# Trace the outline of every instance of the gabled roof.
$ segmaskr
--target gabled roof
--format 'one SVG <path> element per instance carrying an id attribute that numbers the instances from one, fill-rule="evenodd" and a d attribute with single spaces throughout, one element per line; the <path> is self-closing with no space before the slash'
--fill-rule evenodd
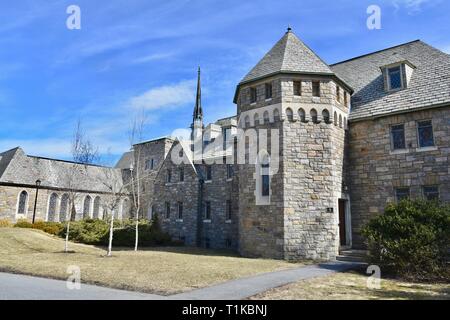
<path id="1" fill-rule="evenodd" d="M 4 173 L 14 157 L 18 152 L 24 152 L 18 147 L 15 148 L 1 153 L 0 154 L 0 181 Z"/>
<path id="2" fill-rule="evenodd" d="M 359 120 L 433 107 L 446 106 L 450 105 L 450 55 L 444 53 L 419 40 L 397 46 L 331 65 L 332 70 L 340 77 L 355 89 L 355 93 L 352 98 L 352 108 L 349 118 L 351 120 Z M 386 92 L 384 88 L 384 81 L 380 67 L 406 61 L 416 67 L 413 72 L 407 88 L 396 92 Z"/>
<path id="3" fill-rule="evenodd" d="M 129 169 L 132 167 L 133 161 L 133 152 L 131 151 L 124 153 L 116 164 L 115 167 L 117 169 Z"/>
<path id="4" fill-rule="evenodd" d="M 280 72 L 307 73 L 333 74 L 333 72 L 326 63 L 298 38 L 289 28 L 288 31 L 242 80 L 241 83 L 249 82 L 273 74 Z"/>

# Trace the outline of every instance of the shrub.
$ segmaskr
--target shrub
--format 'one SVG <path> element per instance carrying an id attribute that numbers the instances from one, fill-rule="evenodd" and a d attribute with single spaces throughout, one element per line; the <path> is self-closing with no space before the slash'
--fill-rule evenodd
<path id="1" fill-rule="evenodd" d="M 32 228 L 33 226 L 33 224 L 27 220 L 23 219 L 21 219 L 17 221 L 14 226 L 16 228 Z"/>
<path id="2" fill-rule="evenodd" d="M 100 220 L 86 219 L 88 220 L 75 221 L 70 223 L 69 239 L 73 241 L 88 244 L 97 245 L 101 244 L 104 236 L 109 233 L 109 225 L 106 221 Z M 62 237 L 65 237 L 67 228 L 67 224 L 65 224 L 59 235 Z"/>
<path id="3" fill-rule="evenodd" d="M 59 235 L 62 229 L 63 229 L 63 225 L 61 223 L 55 222 L 51 222 L 37 221 L 33 224 L 30 222 L 26 220 L 19 220 L 14 226 L 14 227 L 19 228 L 29 228 L 41 230 L 47 233 L 54 235 Z"/>
<path id="4" fill-rule="evenodd" d="M 442 278 L 448 276 L 448 271 L 446 267 L 450 245 L 450 206 L 437 202 L 404 200 L 397 204 L 390 204 L 386 207 L 384 215 L 379 216 L 370 221 L 368 225 L 363 229 L 363 235 L 367 238 L 370 262 L 378 265 L 384 270 L 409 279 L 421 280 Z"/>
<path id="5" fill-rule="evenodd" d="M 11 227 L 12 225 L 12 223 L 7 219 L 0 219 L 0 228 L 4 228 Z"/>

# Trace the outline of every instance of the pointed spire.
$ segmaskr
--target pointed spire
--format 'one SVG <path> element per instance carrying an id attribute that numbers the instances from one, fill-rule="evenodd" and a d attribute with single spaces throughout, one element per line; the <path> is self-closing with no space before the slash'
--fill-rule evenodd
<path id="1" fill-rule="evenodd" d="M 196 102 L 193 115 L 193 122 L 195 122 L 197 120 L 203 120 L 203 112 L 201 102 L 201 71 L 199 66 L 198 69 L 198 74 L 197 85 Z"/>

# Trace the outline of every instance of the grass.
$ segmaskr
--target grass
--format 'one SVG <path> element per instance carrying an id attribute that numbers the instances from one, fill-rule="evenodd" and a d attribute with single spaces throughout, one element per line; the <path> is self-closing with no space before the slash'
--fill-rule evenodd
<path id="1" fill-rule="evenodd" d="M 450 284 L 438 283 L 428 284 L 410 283 L 392 279 L 381 279 L 381 289 L 371 289 L 367 288 L 367 280 L 368 276 L 359 272 L 353 271 L 351 272 L 339 273 L 323 277 L 300 281 L 296 283 L 273 289 L 261 294 L 255 296 L 250 299 L 255 300 L 355 300 L 450 300 Z"/>
<path id="2" fill-rule="evenodd" d="M 277 260 L 263 259 L 249 259 L 240 257 L 227 251 L 217 251 L 195 248 L 158 248 L 146 249 L 136 252 L 129 249 L 116 248 L 113 252 L 113 257 L 106 257 L 106 252 L 104 248 L 72 243 L 68 247 L 74 253 L 63 253 L 64 241 L 59 238 L 48 235 L 38 230 L 14 228 L 0 228 L 0 271 L 25 274 L 66 280 L 69 276 L 66 271 L 68 266 L 75 265 L 80 267 L 82 282 L 123 289 L 166 295 L 187 291 L 238 278 L 272 271 L 292 268 L 299 265 Z"/>

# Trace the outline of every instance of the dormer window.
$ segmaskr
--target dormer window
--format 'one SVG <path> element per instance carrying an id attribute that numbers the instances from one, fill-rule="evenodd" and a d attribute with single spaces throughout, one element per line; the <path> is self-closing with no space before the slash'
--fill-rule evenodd
<path id="1" fill-rule="evenodd" d="M 389 68 L 387 69 L 388 81 L 389 91 L 396 90 L 402 89 L 403 85 L 402 84 L 402 77 L 401 68 L 402 67 L 398 66 L 397 67 Z"/>
<path id="2" fill-rule="evenodd" d="M 404 61 L 388 65 L 381 68 L 382 72 L 384 76 L 385 90 L 388 92 L 401 90 L 407 88 L 409 84 L 413 74 L 413 72 L 416 67 L 407 61 Z"/>

